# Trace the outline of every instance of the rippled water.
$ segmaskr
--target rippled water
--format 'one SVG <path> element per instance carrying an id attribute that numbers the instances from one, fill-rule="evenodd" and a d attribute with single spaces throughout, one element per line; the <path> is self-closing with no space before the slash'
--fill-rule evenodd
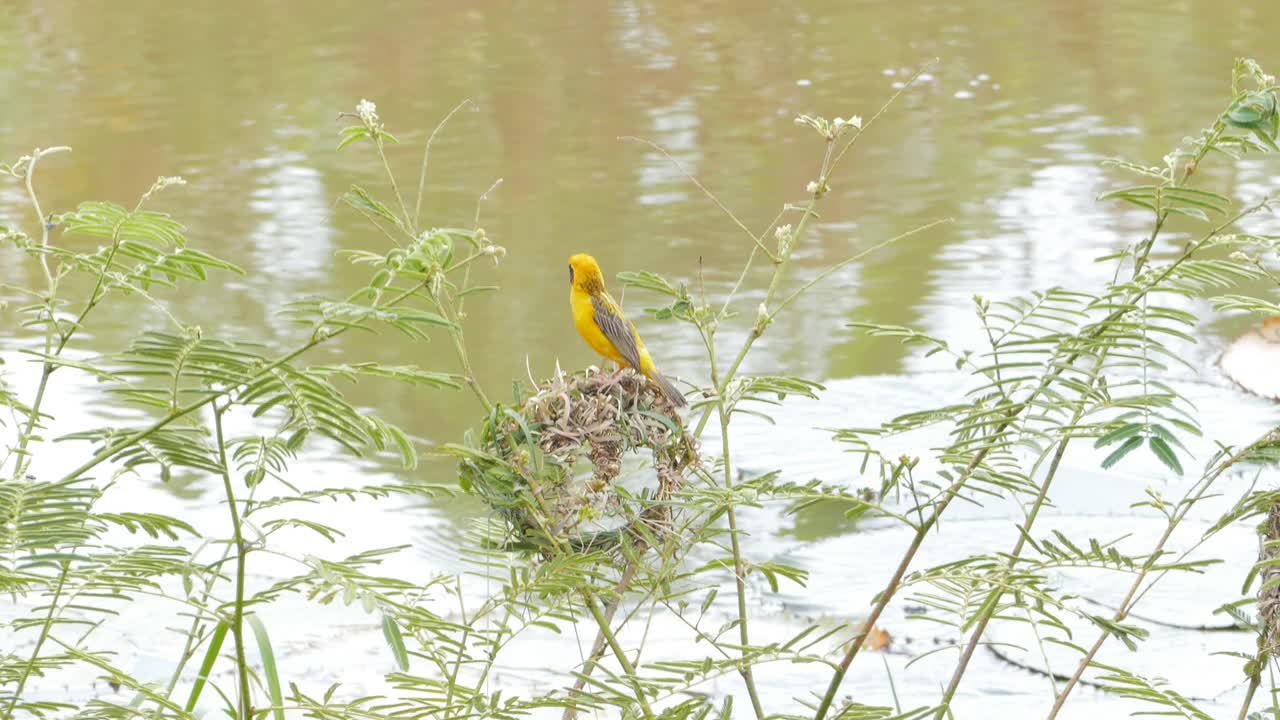
<path id="1" fill-rule="evenodd" d="M 281 303 L 311 293 L 343 294 L 361 281 L 360 271 L 332 256 L 337 248 L 381 248 L 381 238 L 334 200 L 353 182 L 382 189 L 378 166 L 353 149 L 336 154 L 337 113 L 369 97 L 405 144 L 391 159 L 406 177 L 416 172 L 418 142 L 464 98 L 476 104 L 444 129 L 434 146 L 427 208 L 433 225 L 468 223 L 482 192 L 503 180 L 481 207 L 482 225 L 510 254 L 492 276 L 504 293 L 468 303 L 470 336 L 482 382 L 502 393 L 513 377 L 596 362 L 569 325 L 563 282 L 566 255 L 589 250 L 612 272 L 643 269 L 690 281 L 701 259 L 710 296 L 724 295 L 751 243 L 657 150 L 619 137 L 638 136 L 662 145 L 751 227 L 762 227 L 814 177 L 820 150 L 790 119 L 800 112 L 869 117 L 915 67 L 935 56 L 941 61 L 866 137 L 834 182 L 814 233 L 795 257 L 792 288 L 854 251 L 937 218 L 954 221 L 847 267 L 806 297 L 758 343 L 746 369 L 805 375 L 829 384 L 822 403 L 789 403 L 769 430 L 744 422 L 736 441 L 744 467 L 765 472 L 785 462 L 792 477 L 854 483 L 852 462 L 817 427 L 867 425 L 954 391 L 955 379 L 896 343 L 866 340 L 845 327 L 854 320 L 913 325 L 971 347 L 979 342 L 971 301 L 1061 283 L 1102 283 L 1109 270 L 1092 259 L 1131 241 L 1146 219 L 1093 198 L 1120 179 L 1098 161 L 1117 154 L 1150 164 L 1219 111 L 1235 55 L 1255 54 L 1268 66 L 1280 4 L 1094 2 L 999 4 L 812 2 L 768 8 L 736 3 L 312 3 L 291 1 L 190 6 L 19 2 L 0 6 L 0 153 L 8 160 L 36 146 L 71 144 L 75 152 L 45 161 L 40 186 L 46 209 L 65 210 L 84 198 L 130 203 L 159 175 L 182 174 L 190 185 L 167 192 L 157 204 L 186 222 L 192 240 L 250 271 L 168 297 L 178 315 L 217 335 L 287 346 L 301 332 L 272 313 Z M 841 519 L 760 514 L 745 518 L 753 554 L 814 567 L 811 589 L 753 594 L 770 619 L 758 632 L 783 636 L 811 618 L 844 621 L 863 612 L 905 540 L 898 529 L 848 527 Z M 461 498 L 388 514 L 385 506 L 325 509 L 353 531 L 342 547 L 412 543 L 403 568 L 418 575 L 459 569 L 460 527 L 483 510 Z M 343 671 L 352 691 L 375 686 L 390 664 L 378 636 L 357 613 L 283 606 L 270 618 L 287 672 L 332 680 L 334 647 L 367 658 L 369 672 Z M 1054 526 L 1096 536 L 1131 535 L 1131 550 L 1148 545 L 1156 523 L 1127 509 L 1146 484 L 1173 482 L 1153 466 L 1100 474 L 1096 458 L 1082 456 L 1055 498 Z M 1137 657 L 1113 647 L 1104 657 L 1166 674 L 1213 709 L 1235 708 L 1240 677 L 1234 659 L 1205 659 L 1209 650 L 1252 648 L 1242 635 L 1159 632 Z M 1235 394 L 1212 368 L 1222 339 L 1243 327 L 1240 321 L 1209 319 L 1189 355 L 1203 376 L 1181 378 L 1220 439 L 1237 440 L 1277 417 L 1276 406 Z M 471 397 L 362 383 L 348 393 L 429 444 L 457 439 L 478 415 Z M 962 690 L 963 717 L 1015 717 L 1042 713 L 1048 682 L 981 654 Z M 1239 560 L 1185 586 L 1171 578 L 1145 612 L 1191 624 L 1209 623 L 1221 587 L 1237 587 L 1255 542 L 1243 528 L 1201 552 Z M 220 524 L 219 493 L 203 479 L 179 476 L 169 483 L 136 480 L 108 498 Z M 905 670 L 908 654 L 953 638 L 899 619 L 885 623 L 903 641 L 888 658 L 901 692 L 928 702 L 955 656 L 945 652 Z M 918 567 L 1013 539 L 1011 514 L 988 508 L 957 513 L 916 562 Z M 385 335 L 341 341 L 321 354 L 452 369 L 444 345 L 414 346 Z M 646 320 L 641 329 L 665 370 L 701 382 L 708 377 L 698 345 L 685 329 Z M 296 473 L 334 485 L 404 476 L 389 461 L 354 461 L 318 450 L 303 457 Z M 1280 183 L 1276 164 L 1205 165 L 1205 181 L 1244 201 Z M 139 328 L 163 328 L 164 319 L 140 303 L 100 320 L 80 352 L 114 350 Z M 60 425 L 106 416 L 90 382 L 66 376 L 50 401 Z M 760 673 L 778 703 L 817 687 L 825 678 L 790 669 Z M 0 311 L 0 350 L 17 377 L 32 376 L 15 351 L 29 341 L 11 308 Z M 864 656 L 846 688 L 869 701 L 889 701 L 883 666 Z M 1082 689 L 1066 717 L 1126 717 L 1132 705 Z M 164 672 L 174 652 L 127 636 L 139 674 Z M 532 636 L 513 657 L 578 656 L 569 639 Z M 31 284 L 39 270 L 0 248 L 0 283 Z M 548 679 L 533 659 L 506 668 L 494 681 L 535 687 Z M 26 210 L 19 187 L 0 185 L 0 223 L 16 222 Z M 427 461 L 419 479 L 451 484 L 449 464 Z M 1017 628 L 997 626 L 992 640 L 1029 646 Z M 1083 578 L 1092 594 L 1115 594 L 1109 579 Z M 751 312 L 721 333 L 727 339 L 745 333 Z M 37 471 L 54 473 L 64 458 L 41 457 Z M 649 641 L 680 635 L 658 623 Z"/>

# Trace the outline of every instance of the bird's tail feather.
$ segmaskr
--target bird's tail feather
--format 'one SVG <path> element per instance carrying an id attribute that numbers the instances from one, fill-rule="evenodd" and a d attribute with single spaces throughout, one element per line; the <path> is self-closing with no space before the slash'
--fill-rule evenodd
<path id="1" fill-rule="evenodd" d="M 649 377 L 656 383 L 664 395 L 674 406 L 679 407 L 686 405 L 686 401 L 683 395 L 677 387 L 661 373 L 655 370 Z"/>

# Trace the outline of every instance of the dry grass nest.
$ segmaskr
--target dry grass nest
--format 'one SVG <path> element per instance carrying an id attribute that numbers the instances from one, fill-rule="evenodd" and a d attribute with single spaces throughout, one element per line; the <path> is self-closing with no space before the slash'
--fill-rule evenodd
<path id="1" fill-rule="evenodd" d="M 629 369 L 614 373 L 592 370 L 571 375 L 561 374 L 536 386 L 535 392 L 518 407 L 495 407 L 477 437 L 470 437 L 466 445 L 449 448 L 461 458 L 460 471 L 463 487 L 476 493 L 508 520 L 519 541 L 548 551 L 554 548 L 609 549 L 628 539 L 644 548 L 674 532 L 670 501 L 698 461 L 695 444 L 686 432 L 675 408 L 646 377 Z M 643 488 L 635 488 L 630 476 L 649 477 Z"/>

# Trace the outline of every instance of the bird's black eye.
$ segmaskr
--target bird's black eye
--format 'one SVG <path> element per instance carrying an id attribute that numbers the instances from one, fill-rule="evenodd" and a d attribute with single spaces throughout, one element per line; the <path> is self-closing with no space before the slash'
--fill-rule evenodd
<path id="1" fill-rule="evenodd" d="M 571 285 L 574 281 L 574 270 L 571 264 L 569 267 L 569 281 Z"/>

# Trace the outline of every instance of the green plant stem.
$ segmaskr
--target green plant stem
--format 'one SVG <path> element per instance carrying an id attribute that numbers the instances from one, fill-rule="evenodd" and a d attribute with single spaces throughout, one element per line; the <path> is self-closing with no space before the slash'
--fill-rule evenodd
<path id="1" fill-rule="evenodd" d="M 978 611 L 978 619 L 953 673 L 935 715 L 936 720 L 943 720 L 971 659 L 990 621 L 996 613 L 1005 591 L 1004 587 L 995 587 Z M 1071 438 L 1069 434 L 1058 442 L 1048 468 L 1008 557 L 1007 563 L 1011 569 L 1014 562 L 1020 557 L 1035 522 L 1047 499 L 1049 489 L 1056 476 Z M 1089 394 L 1096 385 L 1105 361 L 1105 349 L 1089 376 L 1088 386 L 1082 392 L 1072 417 L 1065 427 L 1076 427 L 1084 415 Z M 1043 454 L 1029 473 L 1033 477 L 1043 459 Z"/>
<path id="2" fill-rule="evenodd" d="M 1146 578 L 1164 553 L 1164 548 L 1174 531 L 1190 510 L 1207 492 L 1219 476 L 1263 446 L 1280 442 L 1280 426 L 1276 426 L 1223 461 L 1213 470 L 1203 477 L 1184 500 L 1179 503 L 1179 508 L 1170 515 L 1164 531 L 1144 564 L 1135 577 L 1128 591 L 1112 617 L 1112 623 L 1122 622 L 1132 609 L 1134 599 Z M 1108 631 L 1102 630 L 1090 649 L 1080 661 L 1074 673 L 1057 696 L 1046 720 L 1052 720 L 1057 717 L 1071 692 L 1078 683 L 1110 635 Z"/>
<path id="3" fill-rule="evenodd" d="M 29 414 L 18 438 L 18 445 L 14 453 L 16 457 L 11 481 L 15 482 L 21 478 L 31 462 L 27 449 L 33 436 L 36 424 L 40 415 L 43 402 L 53 368 L 52 364 L 46 361 L 43 365 L 35 396 L 31 405 Z M 48 348 L 48 342 L 46 348 L 46 355 Z"/>
<path id="4" fill-rule="evenodd" d="M 811 218 L 816 217 L 816 206 L 831 171 L 831 160 L 835 146 L 835 140 L 828 140 L 817 180 L 818 189 L 813 192 L 809 200 L 785 250 L 777 256 L 776 265 L 766 292 L 762 305 L 767 311 L 776 293 L 782 278 L 785 274 L 795 250 L 799 245 Z M 768 324 L 760 319 L 748 335 L 736 357 L 722 376 L 722 382 L 724 386 L 731 382 L 756 341 L 763 335 Z M 767 318 L 772 321 L 772 313 Z M 723 387 L 718 389 L 723 392 Z"/>
<path id="5" fill-rule="evenodd" d="M 773 260 L 775 265 L 765 298 L 760 307 L 767 311 L 769 305 L 772 301 L 782 276 L 788 267 L 791 256 L 803 237 L 810 218 L 816 215 L 815 208 L 828 176 L 835 140 L 829 139 L 826 144 L 826 148 L 820 168 L 819 177 L 817 181 L 818 189 L 812 192 L 809 200 L 787 246 L 777 256 L 766 250 L 766 254 Z M 715 404 L 722 407 L 724 393 L 756 341 L 763 335 L 768 324 L 766 317 L 758 317 L 756 324 L 748 335 L 734 360 L 718 381 L 713 379 L 716 393 L 720 400 Z M 708 407 L 700 419 L 693 434 L 694 437 L 700 437 L 710 419 L 712 407 Z M 711 371 L 716 374 L 714 360 Z M 760 245 L 758 237 L 755 242 Z M 727 456 L 724 463 L 728 464 Z"/>
<path id="6" fill-rule="evenodd" d="M 620 645 L 596 599 L 589 589 L 583 588 L 581 592 L 585 603 L 598 625 L 614 655 L 631 683 L 633 689 L 644 716 L 651 719 L 655 717 L 648 701 L 645 692 L 635 668 L 628 658 Z"/>
<path id="7" fill-rule="evenodd" d="M 950 705 L 974 652 L 979 644 L 987 626 L 997 610 L 1005 591 L 1002 586 L 993 589 L 980 608 L 978 620 L 962 653 L 937 710 L 935 716 L 936 720 L 943 720 L 950 711 Z M 1061 440 L 1058 444 L 1045 477 L 1040 486 L 1038 494 L 1034 500 L 1007 561 L 1010 566 L 1019 558 L 1031 529 L 1047 497 L 1047 492 L 1057 472 L 1070 440 L 1069 436 Z M 1074 426 L 1079 420 L 1084 406 L 1082 402 L 1070 424 Z"/>
<path id="8" fill-rule="evenodd" d="M 59 599 L 65 586 L 66 579 L 70 571 L 69 563 L 63 562 L 56 587 L 30 659 L 24 666 L 5 713 L 0 718 L 10 719 L 15 718 L 14 711 L 30 676 L 33 672 L 44 643 L 48 639 Z"/>
<path id="9" fill-rule="evenodd" d="M 750 647 L 749 620 L 746 599 L 746 569 L 741 547 L 737 522 L 735 505 L 730 499 L 726 504 L 726 514 L 733 558 L 739 634 L 742 656 L 746 656 Z M 723 403 L 719 404 L 725 489 L 729 490 L 732 486 L 728 427 L 729 418 Z M 742 662 L 740 672 L 745 684 L 757 719 L 763 720 L 764 713 L 754 679 L 751 662 Z"/>
<path id="10" fill-rule="evenodd" d="M 71 339 L 101 299 L 102 286 L 119 247 L 119 237 L 116 233 L 102 270 L 98 275 L 94 288 L 85 306 L 65 332 L 58 332 L 51 305 L 49 308 L 50 320 L 50 329 L 46 337 L 46 355 L 60 356 Z M 26 424 L 20 436 L 13 480 L 17 480 L 29 466 L 31 460 L 25 451 L 33 434 L 35 425 L 38 420 L 50 377 L 57 368 L 50 360 L 46 359 L 42 364 L 41 376 Z M 55 347 L 50 347 L 53 333 L 58 333 L 59 339 Z"/>
<path id="11" fill-rule="evenodd" d="M 834 699 L 851 663 L 861 649 L 863 639 L 891 601 L 925 537 L 951 502 L 990 452 L 992 445 L 981 448 L 956 480 L 946 489 L 929 517 L 917 528 L 917 532 L 895 571 L 876 601 L 863 629 L 855 635 L 844 657 L 838 666 L 815 714 L 815 720 L 823 720 Z M 1046 375 L 1025 401 L 1011 407 L 1005 420 L 993 430 L 992 436 L 997 437 L 1060 375 L 1078 359 L 1081 353 L 1077 350 L 1062 363 L 1054 364 L 1054 369 Z M 1173 270 L 1223 229 L 1250 211 L 1244 212 L 1213 230 L 1185 251 L 1183 255 L 1149 284 L 1140 289 L 1127 305 L 1138 300 L 1169 275 Z M 1111 313 L 1086 336 L 1095 338 L 1107 324 L 1121 318 L 1128 311 L 1120 309 Z"/>
<path id="12" fill-rule="evenodd" d="M 64 152 L 68 152 L 72 149 L 67 146 L 56 146 L 42 150 L 38 148 L 33 151 L 25 173 L 25 183 L 29 199 L 41 228 L 41 249 L 48 249 L 48 226 L 35 191 L 33 181 L 35 169 L 40 159 L 47 155 Z M 48 285 L 52 291 L 54 284 L 54 279 L 48 265 L 46 253 L 41 253 L 40 263 Z"/>
<path id="13" fill-rule="evenodd" d="M 394 173 L 390 167 L 385 151 L 384 142 L 381 135 L 375 134 L 374 139 L 377 152 L 382 163 L 403 216 L 403 229 L 412 236 L 415 223 L 415 218 L 409 213 Z"/>
<path id="14" fill-rule="evenodd" d="M 421 215 L 422 200 L 424 196 L 430 152 L 433 143 L 437 134 L 449 121 L 452 117 L 464 107 L 474 103 L 469 99 L 464 99 L 447 114 L 437 125 L 428 138 L 424 146 L 423 156 L 420 167 L 420 172 L 411 231 L 416 234 Z"/>
<path id="15" fill-rule="evenodd" d="M 877 251 L 912 236 L 938 226 L 952 222 L 951 218 L 944 218 L 927 223 L 890 238 L 865 249 L 825 269 L 812 279 L 783 299 L 769 315 L 769 322 L 773 321 L 779 314 L 784 309 L 813 287 L 840 269 Z"/>
<path id="16" fill-rule="evenodd" d="M 463 370 L 463 379 L 487 412 L 492 411 L 493 406 L 479 383 L 471 364 L 462 333 L 460 321 L 458 314 L 452 306 L 452 301 L 437 300 L 437 304 L 443 314 L 454 326 L 448 331 L 454 346 L 455 353 Z"/>
<path id="17" fill-rule="evenodd" d="M 45 335 L 45 355 L 50 354 L 53 346 L 53 336 L 59 333 L 52 301 L 57 293 L 57 282 L 48 265 L 47 250 L 49 243 L 49 229 L 34 187 L 34 174 L 39 160 L 46 155 L 70 151 L 70 147 L 58 146 L 42 150 L 38 148 L 33 151 L 25 172 L 25 185 L 32 210 L 40 226 L 42 251 L 38 257 L 47 285 L 47 292 L 44 299 L 49 321 Z M 45 361 L 35 396 L 24 428 L 18 437 L 18 445 L 15 451 L 16 458 L 12 480 L 16 482 L 30 465 L 30 458 L 26 452 L 39 418 L 49 379 L 53 369 L 51 363 Z M 59 353 L 65 343 L 64 339 L 58 348 Z"/>
<path id="18" fill-rule="evenodd" d="M 451 706 L 457 687 L 457 680 L 472 627 L 473 622 L 467 621 L 466 605 L 460 582 L 455 580 L 455 587 L 459 601 L 460 615 L 464 628 L 458 643 L 458 652 L 452 670 L 447 678 L 448 682 L 446 695 L 443 704 L 443 708 L 447 713 Z M 452 713 L 449 717 L 453 717 Z"/>
<path id="19" fill-rule="evenodd" d="M 236 555 L 236 586 L 231 628 L 235 645 L 239 694 L 239 720 L 248 720 L 251 716 L 251 701 L 248 665 L 246 659 L 243 628 L 244 612 L 245 575 L 247 550 L 242 537 L 241 521 L 227 460 L 223 430 L 222 417 L 225 408 L 218 408 L 215 404 L 213 413 L 215 433 L 222 478 L 232 526 L 234 548 Z"/>
<path id="20" fill-rule="evenodd" d="M 484 667 L 474 686 L 473 694 L 479 695 L 485 688 L 487 681 L 499 654 L 506 643 L 515 636 L 515 632 L 508 629 L 508 624 L 514 616 L 510 605 L 505 605 L 506 611 L 504 616 L 498 625 L 498 631 L 488 649 L 488 657 Z M 504 631 L 508 636 L 506 640 L 502 638 Z"/>
<path id="21" fill-rule="evenodd" d="M 660 153 L 703 192 L 732 222 L 752 239 L 755 246 L 745 265 L 749 268 L 756 250 L 760 250 L 775 263 L 778 259 L 763 243 L 761 238 L 766 235 L 757 236 L 692 173 L 676 158 L 669 153 L 665 148 L 653 141 L 633 136 L 620 136 L 618 140 L 637 142 L 648 146 Z"/>
<path id="22" fill-rule="evenodd" d="M 630 561 L 624 571 L 615 589 L 615 596 L 607 603 L 604 613 L 605 623 L 611 626 L 625 594 L 636 573 L 637 567 L 636 563 Z M 584 665 L 581 675 L 574 685 L 571 695 L 575 695 L 584 689 L 588 679 L 602 658 L 606 647 L 606 637 L 601 629 L 597 634 L 587 661 Z M 571 705 L 566 707 L 562 715 L 562 720 L 574 720 L 577 713 L 577 708 Z"/>
<path id="23" fill-rule="evenodd" d="M 742 647 L 742 653 L 745 659 L 750 644 L 748 624 L 749 620 L 746 603 L 745 582 L 746 569 L 742 558 L 734 504 L 730 503 L 727 508 L 727 517 L 732 551 L 734 558 L 736 595 L 739 623 L 739 636 Z M 744 680 L 756 716 L 761 720 L 766 717 L 757 691 L 752 670 L 754 665 L 744 659 L 741 665 L 740 672 Z"/>
<path id="24" fill-rule="evenodd" d="M 858 653 L 866 634 L 890 602 L 925 536 L 984 459 L 991 449 L 990 445 L 981 448 L 956 480 L 945 490 L 930 516 L 917 528 L 917 532 L 885 589 L 880 593 L 867 623 L 850 644 L 845 656 L 837 668 L 815 715 L 815 720 L 823 720 L 852 661 Z M 1086 339 L 1095 339 L 1107 325 L 1120 319 L 1129 311 L 1124 308 L 1137 302 L 1171 275 L 1179 267 L 1224 230 L 1240 220 L 1266 206 L 1269 198 L 1245 209 L 1213 228 L 1195 242 L 1188 246 L 1176 260 L 1136 291 L 1114 311 L 1093 326 L 1093 330 L 1085 334 Z M 1077 350 L 1060 363 L 1055 363 L 1052 371 L 1045 376 L 1024 402 L 1011 407 L 1005 420 L 993 430 L 992 437 L 999 436 L 1050 384 L 1079 358 L 1082 353 Z"/>
<path id="25" fill-rule="evenodd" d="M 753 346 L 780 310 L 814 284 L 810 283 L 784 301 L 782 305 L 771 312 L 769 308 L 795 249 L 799 245 L 811 218 L 816 216 L 816 204 L 826 191 L 829 178 L 839 161 L 852 147 L 860 136 L 879 119 L 904 91 L 910 88 L 924 71 L 938 62 L 936 58 L 916 71 L 853 136 L 836 154 L 838 136 L 828 136 L 816 184 L 786 247 L 780 247 L 778 253 L 773 253 L 717 199 L 663 149 L 659 148 L 683 172 L 751 237 L 755 244 L 747 262 L 748 269 L 758 250 L 762 250 L 775 266 L 764 301 L 761 305 L 763 316 L 758 316 L 756 323 L 733 362 L 722 376 L 721 383 L 714 383 L 717 395 L 721 397 Z M 700 436 L 710 419 L 711 411 L 709 406 L 697 424 L 694 437 Z M 746 276 L 745 267 L 734 289 L 734 294 Z M 852 261 L 851 259 L 829 270 L 827 274 Z M 727 298 L 721 316 L 727 309 L 729 300 Z"/>
<path id="26" fill-rule="evenodd" d="M 1238 713 L 1237 720 L 1247 720 L 1248 712 L 1255 694 L 1260 685 L 1261 679 L 1261 667 L 1259 667 L 1250 676 L 1246 694 L 1241 705 L 1240 712 Z M 1265 654 L 1261 649 L 1255 657 L 1255 662 L 1260 665 Z"/>
<path id="27" fill-rule="evenodd" d="M 734 377 L 755 341 L 763 335 L 765 330 L 778 316 L 783 311 L 806 292 L 845 266 L 863 259 L 873 253 L 907 238 L 951 221 L 949 218 L 936 220 L 917 227 L 869 247 L 825 269 L 812 279 L 788 295 L 772 311 L 768 308 L 776 293 L 777 287 L 793 249 L 798 244 L 810 217 L 816 216 L 815 208 L 817 199 L 816 194 L 802 212 L 804 216 L 797 225 L 791 247 L 783 257 L 779 259 L 762 305 L 769 312 L 755 326 L 732 363 L 723 376 L 723 385 L 713 382 L 720 393 Z M 711 413 L 709 408 L 699 420 L 694 435 L 700 436 L 710 418 Z"/>
<path id="28" fill-rule="evenodd" d="M 731 551 L 734 562 L 735 587 L 738 613 L 739 637 L 742 657 L 746 656 L 750 647 L 749 616 L 746 603 L 746 569 L 740 544 L 735 505 L 731 498 L 725 502 L 726 516 L 730 535 Z M 732 468 L 729 435 L 730 418 L 722 397 L 716 405 L 720 426 L 724 489 L 732 489 Z M 743 662 L 739 669 L 757 718 L 763 720 L 764 711 L 755 682 L 751 663 Z M 700 326 L 699 331 L 707 351 L 713 387 L 721 388 L 722 384 L 718 375 L 715 348 L 712 336 L 706 329 Z"/>
<path id="29" fill-rule="evenodd" d="M 910 544 L 863 625 L 861 630 L 854 635 L 844 656 L 838 665 L 815 713 L 815 720 L 823 720 L 830 708 L 842 682 L 870 630 L 876 623 L 895 593 L 920 546 L 929 531 L 986 454 L 985 449 L 973 460 L 955 483 L 947 489 L 935 509 L 918 529 Z"/>
<path id="30" fill-rule="evenodd" d="M 172 674 L 164 694 L 167 699 L 171 697 L 186 665 L 203 639 L 197 642 L 197 636 L 202 621 L 207 620 L 197 611 L 193 616 L 190 628 L 187 632 L 183 650 Z M 203 608 L 207 603 L 218 575 L 215 571 L 206 582 L 200 601 L 196 602 L 196 607 Z M 212 569 L 219 566 L 226 561 L 230 554 L 232 548 L 228 547 L 218 561 L 208 568 Z"/>

